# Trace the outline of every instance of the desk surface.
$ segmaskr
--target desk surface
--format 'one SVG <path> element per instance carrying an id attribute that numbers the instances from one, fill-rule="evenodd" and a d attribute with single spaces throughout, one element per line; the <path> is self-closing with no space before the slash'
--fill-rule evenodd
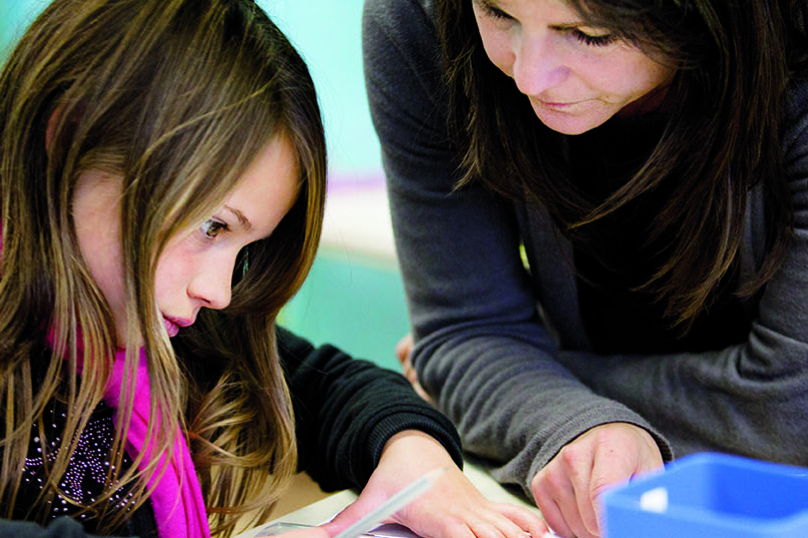
<path id="1" fill-rule="evenodd" d="M 350 491 L 343 491 L 334 494 L 324 499 L 284 515 L 262 526 L 244 532 L 233 538 L 253 538 L 264 527 L 278 521 L 313 525 L 317 525 L 327 521 L 356 499 L 356 494 Z M 534 505 L 529 504 L 522 498 L 511 493 L 491 478 L 489 474 L 480 466 L 466 462 L 464 469 L 464 473 L 489 501 L 514 504 L 529 508 L 537 514 L 541 514 Z"/>

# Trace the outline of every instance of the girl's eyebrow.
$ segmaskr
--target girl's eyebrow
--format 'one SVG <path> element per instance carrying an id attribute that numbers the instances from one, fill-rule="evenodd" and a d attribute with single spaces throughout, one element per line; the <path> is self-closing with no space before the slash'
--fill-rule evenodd
<path id="1" fill-rule="evenodd" d="M 239 210 L 226 205 L 225 204 L 224 208 L 234 214 L 244 229 L 248 231 L 250 230 L 252 226 L 248 218 Z"/>

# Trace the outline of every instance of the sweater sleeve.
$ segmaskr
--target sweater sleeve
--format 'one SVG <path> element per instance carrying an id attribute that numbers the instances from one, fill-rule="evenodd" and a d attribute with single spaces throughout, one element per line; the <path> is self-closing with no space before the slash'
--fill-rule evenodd
<path id="1" fill-rule="evenodd" d="M 566 444 L 595 425 L 620 421 L 641 425 L 654 435 L 666 460 L 672 457 L 668 444 L 642 416 L 615 400 L 599 396 L 557 362 L 558 348 L 538 316 L 535 294 L 520 255 L 520 233 L 514 206 L 475 183 L 455 190 L 461 156 L 447 134 L 445 90 L 442 83 L 440 50 L 426 0 L 366 0 L 363 27 L 365 78 L 373 121 L 381 142 L 396 243 L 416 342 L 412 360 L 424 387 L 459 428 L 466 450 L 493 463 L 492 475 L 500 482 L 520 485 L 529 495 L 531 477 Z"/>
<path id="2" fill-rule="evenodd" d="M 81 524 L 74 520 L 68 517 L 61 517 L 53 521 L 46 527 L 42 527 L 34 523 L 17 521 L 0 520 L 0 538 L 94 538 L 94 536 L 85 532 Z"/>
<path id="3" fill-rule="evenodd" d="M 752 457 L 804 466 L 808 464 L 808 357 L 808 83 L 793 89 L 783 136 L 786 168 L 795 216 L 795 227 L 789 252 L 777 272 L 767 284 L 757 304 L 757 312 L 746 341 L 730 347 L 702 353 L 647 356 L 627 355 L 596 356 L 582 351 L 566 351 L 559 355 L 564 364 L 579 378 L 605 396 L 622 401 L 639 410 L 665 433 L 679 455 L 709 450 L 735 453 Z M 753 192 L 750 199 L 747 245 L 752 245 L 743 255 L 754 257 L 765 242 L 764 202 L 760 192 Z"/>
<path id="4" fill-rule="evenodd" d="M 278 328 L 278 348 L 291 393 L 295 419 L 299 456 L 299 470 L 307 472 L 326 491 L 363 487 L 378 463 L 384 445 L 395 433 L 413 429 L 422 431 L 437 439 L 446 449 L 458 465 L 462 467 L 462 456 L 458 434 L 449 420 L 415 393 L 406 378 L 395 372 L 381 368 L 367 361 L 355 359 L 329 344 L 318 347 L 282 328 Z"/>
<path id="5" fill-rule="evenodd" d="M 786 259 L 760 297 L 748 299 L 756 313 L 747 342 L 703 353 L 604 356 L 581 350 L 557 349 L 534 309 L 537 294 L 519 256 L 519 227 L 513 222 L 515 209 L 478 186 L 453 190 L 460 162 L 446 132 L 439 64 L 439 45 L 427 13 L 428 0 L 366 0 L 364 44 L 367 88 L 374 122 L 382 144 L 397 246 L 417 343 L 412 358 L 422 384 L 458 426 L 466 449 L 489 458 L 500 466 L 493 472 L 499 481 L 518 483 L 529 493 L 529 481 L 565 444 L 597 424 L 622 421 L 645 427 L 656 439 L 664 458 L 705 450 L 730 452 L 768 460 L 808 465 L 808 317 L 808 92 L 805 85 L 793 88 L 782 143 L 795 215 L 794 237 Z M 756 256 L 754 245 L 765 244 L 765 202 L 759 192 L 751 194 L 744 256 Z M 578 307 L 573 298 L 569 304 L 553 304 L 556 310 L 575 313 Z M 557 268 L 563 261 L 547 261 Z M 553 255 L 545 250 L 535 256 Z"/>

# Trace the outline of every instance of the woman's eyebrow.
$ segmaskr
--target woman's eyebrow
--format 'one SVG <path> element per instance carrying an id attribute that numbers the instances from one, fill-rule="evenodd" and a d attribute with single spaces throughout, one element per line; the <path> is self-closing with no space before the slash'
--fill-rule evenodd
<path id="1" fill-rule="evenodd" d="M 252 226 L 249 220 L 242 212 L 235 208 L 225 205 L 224 208 L 234 214 L 244 229 L 249 231 Z"/>
<path id="2" fill-rule="evenodd" d="M 509 15 L 503 8 L 499 6 L 499 3 L 495 0 L 478 0 L 479 4 L 484 8 L 493 10 L 500 11 L 504 14 Z"/>
<path id="3" fill-rule="evenodd" d="M 588 24 L 581 20 L 576 20 L 576 21 L 565 23 L 551 24 L 547 27 L 553 30 L 564 32 L 572 30 L 577 30 L 583 27 L 588 27 Z M 495 10 L 500 11 L 505 15 L 510 16 L 510 14 L 498 4 L 497 0 L 478 0 L 478 1 L 482 7 Z"/>
<path id="4" fill-rule="evenodd" d="M 550 25 L 549 27 L 555 30 L 567 31 L 570 30 L 576 30 L 581 27 L 585 27 L 587 26 L 583 21 L 577 22 L 557 24 Z"/>

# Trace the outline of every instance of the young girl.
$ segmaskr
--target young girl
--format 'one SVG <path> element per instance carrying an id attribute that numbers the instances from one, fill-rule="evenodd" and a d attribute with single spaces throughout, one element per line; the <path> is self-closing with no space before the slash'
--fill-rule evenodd
<path id="1" fill-rule="evenodd" d="M 425 471 L 449 465 L 445 478 L 395 518 L 425 535 L 502 534 L 515 537 L 545 530 L 538 517 L 524 510 L 487 503 L 462 475 L 459 444 L 451 424 L 414 394 L 404 379 L 327 347 L 319 349 L 274 326 L 278 311 L 300 286 L 316 252 L 324 206 L 326 161 L 322 126 L 312 82 L 300 56 L 254 2 L 241 0 L 57 0 L 30 26 L 0 76 L 0 198 L 2 202 L 2 264 L 0 268 L 0 454 L 0 534 L 65 536 L 84 533 L 171 537 L 229 536 L 236 526 L 262 522 L 293 472 L 307 470 L 326 489 L 366 486 L 358 501 L 326 527 L 299 532 L 316 537 L 339 531 Z"/>
<path id="2" fill-rule="evenodd" d="M 551 527 L 563 537 L 589 538 L 600 533 L 597 498 L 604 488 L 694 451 L 713 450 L 808 466 L 808 75 L 808 1 L 785 0 L 366 0 L 364 31 L 366 80 L 373 118 L 381 140 L 396 241 L 414 330 L 412 361 L 425 392 L 458 424 L 466 450 L 498 462 L 496 477 L 531 494 Z"/>

